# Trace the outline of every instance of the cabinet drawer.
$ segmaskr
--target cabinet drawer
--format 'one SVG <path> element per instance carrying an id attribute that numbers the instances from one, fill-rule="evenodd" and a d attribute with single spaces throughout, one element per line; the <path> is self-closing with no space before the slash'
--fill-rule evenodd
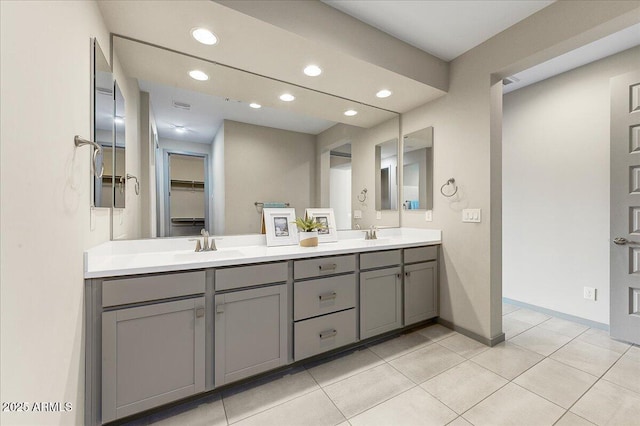
<path id="1" fill-rule="evenodd" d="M 392 250 L 368 253 L 364 253 L 360 255 L 360 268 L 361 270 L 377 268 L 391 266 L 399 265 L 401 262 L 401 250 Z"/>
<path id="2" fill-rule="evenodd" d="M 271 263 L 254 265 L 219 269 L 215 270 L 215 290 L 218 291 L 247 287 L 270 283 L 285 282 L 288 276 L 288 271 L 287 262 L 279 262 L 277 263 Z"/>
<path id="3" fill-rule="evenodd" d="M 410 248 L 404 250 L 404 264 L 412 263 L 423 262 L 437 259 L 438 246 L 427 246 L 425 247 Z"/>
<path id="4" fill-rule="evenodd" d="M 356 279 L 355 274 L 344 275 L 294 283 L 294 320 L 298 320 L 321 315 L 355 307 L 356 295 Z"/>
<path id="5" fill-rule="evenodd" d="M 356 316 L 355 309 L 340 312 L 295 323 L 294 326 L 294 337 L 295 341 L 294 350 L 294 359 L 296 361 L 352 343 L 356 341 Z"/>
<path id="6" fill-rule="evenodd" d="M 120 279 L 108 280 L 103 281 L 102 290 L 102 306 L 106 307 L 155 300 L 198 294 L 204 293 L 205 289 L 205 271 L 193 271 L 195 272 L 176 273 Z"/>
<path id="7" fill-rule="evenodd" d="M 294 279 L 298 279 L 318 277 L 355 271 L 355 255 L 347 255 L 345 256 L 337 256 L 320 258 L 305 260 L 295 261 L 294 266 Z"/>

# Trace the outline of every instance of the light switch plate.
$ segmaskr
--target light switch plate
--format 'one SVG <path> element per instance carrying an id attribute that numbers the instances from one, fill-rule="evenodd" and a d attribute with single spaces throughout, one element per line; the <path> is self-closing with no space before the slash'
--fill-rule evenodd
<path id="1" fill-rule="evenodd" d="M 382 216 L 381 211 L 376 211 L 376 219 L 378 220 L 382 219 Z"/>
<path id="2" fill-rule="evenodd" d="M 361 219 L 362 217 L 362 211 L 360 210 L 354 210 L 353 214 L 353 218 L 356 219 Z"/>
<path id="3" fill-rule="evenodd" d="M 481 221 L 481 209 L 463 209 L 462 214 L 462 222 L 476 223 L 480 223 Z"/>
<path id="4" fill-rule="evenodd" d="M 433 217 L 432 210 L 429 210 L 425 211 L 425 221 L 429 221 L 427 222 L 433 221 Z"/>

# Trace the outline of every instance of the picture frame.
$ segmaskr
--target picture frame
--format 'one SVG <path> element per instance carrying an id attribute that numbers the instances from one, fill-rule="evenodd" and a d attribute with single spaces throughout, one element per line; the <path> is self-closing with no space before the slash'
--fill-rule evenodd
<path id="1" fill-rule="evenodd" d="M 337 231 L 335 221 L 335 217 L 333 208 L 307 208 L 305 211 L 305 217 L 308 218 L 313 217 L 319 222 L 325 224 L 326 228 L 318 230 L 318 239 L 319 243 L 336 242 L 338 241 Z"/>
<path id="2" fill-rule="evenodd" d="M 262 216 L 262 224 L 266 234 L 267 247 L 277 246 L 294 245 L 298 244 L 298 231 L 295 223 L 296 214 L 294 208 L 264 208 Z"/>

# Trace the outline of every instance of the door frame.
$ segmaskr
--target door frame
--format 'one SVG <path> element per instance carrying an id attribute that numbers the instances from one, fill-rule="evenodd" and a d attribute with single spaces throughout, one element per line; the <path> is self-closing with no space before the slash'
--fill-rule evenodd
<path id="1" fill-rule="evenodd" d="M 164 148 L 162 152 L 163 163 L 162 164 L 163 175 L 162 184 L 163 195 L 162 199 L 164 204 L 162 209 L 158 209 L 158 214 L 160 217 L 161 211 L 164 216 L 164 228 L 159 236 L 167 237 L 171 227 L 170 204 L 169 192 L 170 187 L 169 155 L 179 155 L 203 158 L 204 162 L 204 184 L 205 206 L 204 219 L 205 217 L 205 229 L 210 230 L 211 228 L 209 209 L 210 205 L 210 185 L 209 162 L 209 154 L 168 148 Z M 158 217 L 158 224 L 162 219 Z"/>

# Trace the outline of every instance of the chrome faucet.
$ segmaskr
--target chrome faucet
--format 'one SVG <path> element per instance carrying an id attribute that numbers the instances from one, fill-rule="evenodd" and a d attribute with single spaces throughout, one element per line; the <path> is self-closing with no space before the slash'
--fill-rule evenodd
<path id="1" fill-rule="evenodd" d="M 203 236 L 203 243 L 201 244 L 199 238 L 193 239 L 188 240 L 191 241 L 196 241 L 196 245 L 195 250 L 196 252 L 211 251 L 217 251 L 217 249 L 214 238 L 211 238 L 211 242 L 209 245 L 209 238 L 210 236 L 208 232 L 204 227 L 201 231 L 201 235 Z"/>
<path id="2" fill-rule="evenodd" d="M 373 240 L 377 239 L 377 227 L 376 227 L 373 225 L 372 224 L 369 231 L 362 231 L 365 232 L 365 240 Z"/>

